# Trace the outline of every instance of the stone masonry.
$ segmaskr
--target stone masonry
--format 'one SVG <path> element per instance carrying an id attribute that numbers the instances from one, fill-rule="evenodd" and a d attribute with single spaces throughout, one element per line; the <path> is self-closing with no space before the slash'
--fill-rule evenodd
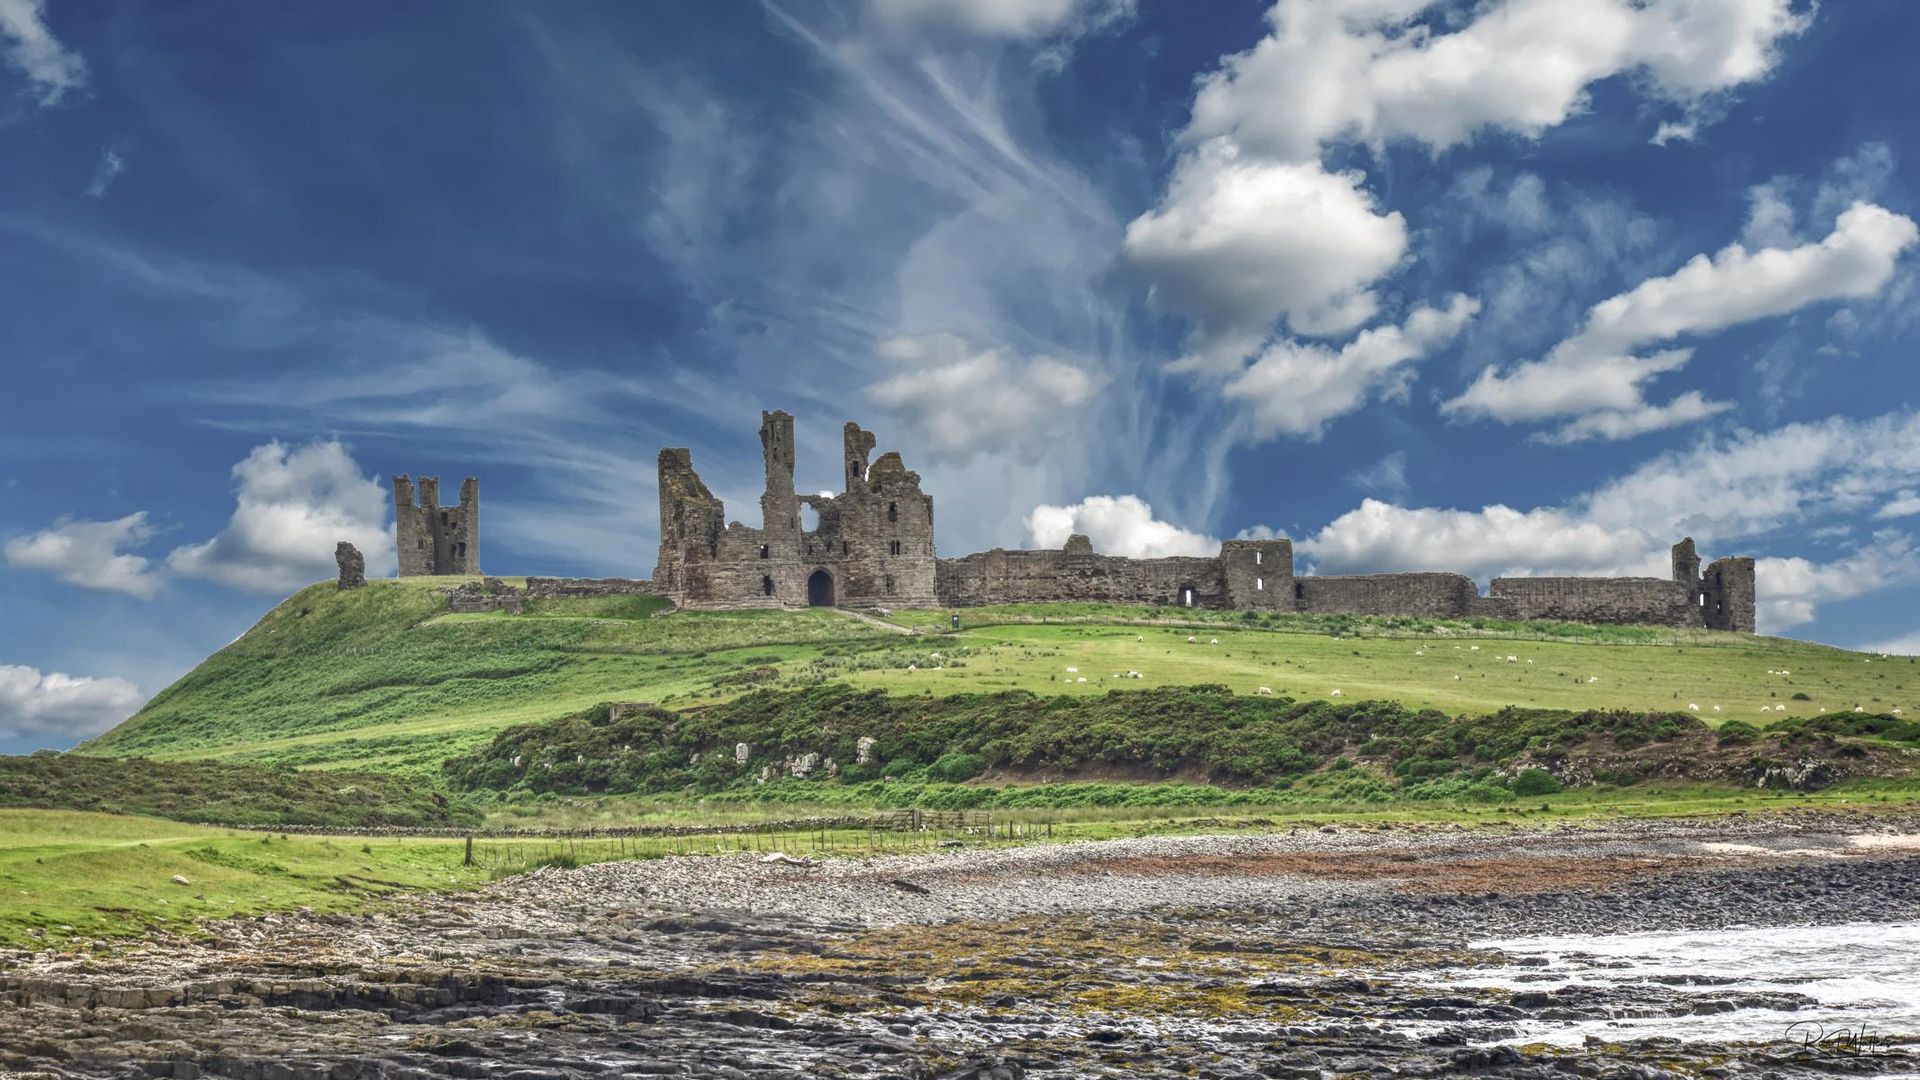
<path id="1" fill-rule="evenodd" d="M 939 559 L 933 544 L 933 501 L 897 452 L 869 461 L 877 439 L 851 421 L 843 432 L 844 488 L 838 495 L 800 495 L 795 492 L 793 418 L 783 411 L 763 412 L 760 434 L 766 474 L 759 529 L 725 520 L 725 508 L 700 479 L 685 448 L 664 448 L 659 455 L 660 547 L 651 587 L 682 607 L 696 609 L 817 606 L 858 608 L 960 606 L 1029 602 L 1084 601 L 1261 611 L 1558 620 L 1709 628 L 1751 633 L 1755 630 L 1754 560 L 1722 558 L 1702 569 L 1690 537 L 1674 546 L 1672 578 L 1497 578 L 1484 596 L 1465 574 L 1432 573 L 1296 577 L 1290 540 L 1227 541 L 1217 556 L 1132 559 L 1095 553 L 1087 537 L 1075 534 L 1060 550 L 1004 550 Z M 801 520 L 803 505 L 818 515 L 811 530 Z"/>
<path id="2" fill-rule="evenodd" d="M 687 448 L 665 448 L 659 454 L 660 546 L 653 586 L 682 607 L 699 609 L 800 606 L 923 607 L 936 605 L 932 498 L 921 491 L 919 475 L 907 469 L 898 453 L 889 452 L 870 462 L 876 440 L 873 434 L 850 422 L 843 431 L 844 490 L 838 495 L 798 495 L 794 489 L 794 418 L 782 411 L 762 413 L 761 436 L 766 479 L 761 528 L 725 521 L 724 507 L 695 472 Z M 815 528 L 804 528 L 802 506 L 816 513 Z"/>
<path id="3" fill-rule="evenodd" d="M 414 483 L 404 474 L 393 478 L 396 538 L 399 576 L 456 575 L 479 576 L 479 507 L 476 478 L 466 478 L 461 485 L 459 503 L 454 507 L 439 506 L 439 478 L 426 476 L 419 479 L 417 502 Z"/>
<path id="4" fill-rule="evenodd" d="M 342 540 L 336 544 L 336 563 L 338 571 L 338 589 L 343 591 L 360 588 L 366 586 L 364 557 L 353 544 Z"/>

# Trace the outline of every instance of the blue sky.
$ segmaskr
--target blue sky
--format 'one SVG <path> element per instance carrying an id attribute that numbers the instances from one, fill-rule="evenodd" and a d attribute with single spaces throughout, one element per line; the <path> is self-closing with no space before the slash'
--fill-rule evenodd
<path id="1" fill-rule="evenodd" d="M 375 572 L 391 572 L 389 475 L 481 476 L 487 571 L 644 576 L 655 559 L 655 450 L 681 444 L 737 516 L 757 524 L 757 409 L 797 415 L 802 488 L 836 484 L 838 425 L 858 418 L 925 476 L 944 553 L 1059 542 L 1077 530 L 1114 553 L 1204 552 L 1233 535 L 1291 535 L 1303 570 L 1664 574 L 1666 546 L 1691 533 L 1705 554 L 1759 557 L 1762 630 L 1855 646 L 1920 645 L 1920 425 L 1912 361 L 1920 336 L 1915 40 L 1920 10 L 1904 0 L 1301 0 L 1193 5 L 1121 0 L 847 0 L 843 3 L 252 5 L 0 0 L 0 357 L 9 391 L 0 452 L 0 751 L 69 745 L 120 719 L 299 585 L 331 576 L 335 540 L 358 542 Z"/>

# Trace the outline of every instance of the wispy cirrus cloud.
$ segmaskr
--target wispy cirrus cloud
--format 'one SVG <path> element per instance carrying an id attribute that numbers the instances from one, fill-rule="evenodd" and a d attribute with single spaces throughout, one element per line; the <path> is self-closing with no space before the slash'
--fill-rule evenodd
<path id="1" fill-rule="evenodd" d="M 45 0 L 0 0 L 0 54 L 4 55 L 8 66 L 27 80 L 26 93 L 43 107 L 57 106 L 68 94 L 85 87 L 87 80 L 87 65 L 82 57 L 63 46 L 47 25 Z"/>

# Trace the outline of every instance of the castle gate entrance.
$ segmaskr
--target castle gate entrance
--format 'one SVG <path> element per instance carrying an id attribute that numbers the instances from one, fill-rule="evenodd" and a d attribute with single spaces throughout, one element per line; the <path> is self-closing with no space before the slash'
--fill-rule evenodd
<path id="1" fill-rule="evenodd" d="M 815 571 L 809 578 L 807 584 L 808 606 L 825 607 L 835 606 L 834 582 L 830 573 L 823 569 Z"/>

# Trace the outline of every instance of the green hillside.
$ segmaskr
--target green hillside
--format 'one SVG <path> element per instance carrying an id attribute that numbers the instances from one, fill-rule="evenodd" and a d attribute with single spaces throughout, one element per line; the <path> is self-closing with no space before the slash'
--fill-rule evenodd
<path id="1" fill-rule="evenodd" d="M 599 703 L 643 701 L 674 709 L 731 699 L 756 688 L 794 689 L 825 682 L 937 696 L 1023 690 L 1055 697 L 1209 683 L 1243 694 L 1310 700 L 1384 700 L 1456 714 L 1493 712 L 1506 707 L 1696 712 L 1709 725 L 1736 718 L 1758 726 L 1821 712 L 1903 713 L 1920 705 L 1920 665 L 1910 658 L 1889 659 L 1783 639 L 1644 628 L 1229 613 L 1074 605 L 963 609 L 961 631 L 948 632 L 945 612 L 895 612 L 892 624 L 827 610 L 726 613 L 664 612 L 662 601 L 641 597 L 538 601 L 524 614 L 446 614 L 439 589 L 458 579 L 405 579 L 341 594 L 330 583 L 303 590 L 85 751 L 166 759 L 210 757 L 302 766 L 435 772 L 442 759 L 479 749 L 505 727 L 575 715 Z"/>

